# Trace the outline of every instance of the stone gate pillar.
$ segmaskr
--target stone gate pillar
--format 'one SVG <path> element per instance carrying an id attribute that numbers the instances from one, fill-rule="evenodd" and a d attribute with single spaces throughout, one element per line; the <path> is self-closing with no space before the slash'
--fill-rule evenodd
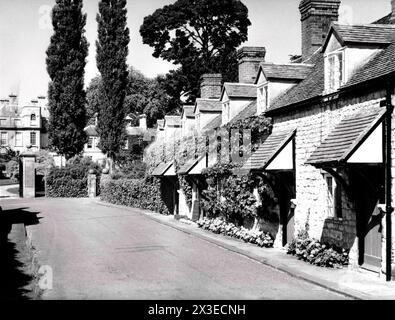
<path id="1" fill-rule="evenodd" d="M 35 179 L 36 171 L 35 166 L 36 156 L 33 154 L 29 153 L 25 153 L 21 155 L 22 176 L 20 177 L 21 181 L 21 186 L 22 192 L 21 197 L 26 198 L 35 198 L 36 193 L 35 186 Z"/>
<path id="2" fill-rule="evenodd" d="M 97 195 L 97 179 L 96 174 L 92 171 L 90 170 L 88 174 L 88 197 L 91 198 L 95 198 Z"/>

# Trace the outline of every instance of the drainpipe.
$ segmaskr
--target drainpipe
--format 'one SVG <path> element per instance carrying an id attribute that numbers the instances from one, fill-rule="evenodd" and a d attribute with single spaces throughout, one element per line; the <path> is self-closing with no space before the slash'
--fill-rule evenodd
<path id="1" fill-rule="evenodd" d="M 386 98 L 386 109 L 387 109 L 385 125 L 385 187 L 386 193 L 385 197 L 386 203 L 386 281 L 391 281 L 392 275 L 391 261 L 392 253 L 392 224 L 391 217 L 394 210 L 392 206 L 392 196 L 391 192 L 392 184 L 392 175 L 391 171 L 392 161 L 391 157 L 392 151 L 391 141 L 392 133 L 392 116 L 394 108 L 392 104 L 393 84 L 391 81 L 387 81 Z"/>

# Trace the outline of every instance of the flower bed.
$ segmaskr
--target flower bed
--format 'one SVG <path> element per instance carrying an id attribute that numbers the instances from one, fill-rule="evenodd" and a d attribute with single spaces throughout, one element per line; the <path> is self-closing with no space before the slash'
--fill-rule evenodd
<path id="1" fill-rule="evenodd" d="M 239 227 L 232 223 L 229 223 L 220 218 L 212 219 L 207 218 L 203 218 L 197 222 L 198 226 L 204 230 L 208 230 L 217 234 L 221 234 L 240 239 L 245 242 L 255 244 L 261 247 L 266 247 L 268 248 L 273 247 L 274 241 L 273 237 L 269 234 L 265 233 L 261 231 L 254 230 L 250 230 L 243 227 Z"/>
<path id="2" fill-rule="evenodd" d="M 299 259 L 307 262 L 311 264 L 323 267 L 336 268 L 340 268 L 348 264 L 349 260 L 349 251 L 347 250 L 324 244 L 317 240 L 309 238 L 306 234 L 302 234 L 290 243 L 287 249 L 287 253 L 295 256 Z"/>

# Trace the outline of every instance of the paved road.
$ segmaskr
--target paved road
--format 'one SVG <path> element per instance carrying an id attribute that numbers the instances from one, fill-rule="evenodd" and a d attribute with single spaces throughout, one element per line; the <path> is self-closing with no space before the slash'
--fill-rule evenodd
<path id="1" fill-rule="evenodd" d="M 11 200 L 2 202 L 3 210 L 21 208 L 26 211 L 39 212 L 40 224 L 28 227 L 28 232 L 31 232 L 34 246 L 39 250 L 38 258 L 41 264 L 52 266 L 54 279 L 53 289 L 45 292 L 44 299 L 208 299 L 344 299 L 344 297 L 288 275 L 198 238 L 152 220 L 138 210 L 127 210 L 108 207 L 87 200 L 49 199 L 31 200 Z"/>

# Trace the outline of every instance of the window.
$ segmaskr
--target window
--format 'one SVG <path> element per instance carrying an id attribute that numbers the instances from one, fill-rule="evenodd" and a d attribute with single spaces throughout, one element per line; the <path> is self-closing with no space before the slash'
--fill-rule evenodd
<path id="1" fill-rule="evenodd" d="M 5 126 L 6 124 L 6 119 L 0 119 L 0 126 Z"/>
<path id="2" fill-rule="evenodd" d="M 327 191 L 328 197 L 328 207 L 331 213 L 331 216 L 337 218 L 342 218 L 342 196 L 341 185 L 335 181 L 335 179 L 331 176 L 326 176 Z"/>
<path id="3" fill-rule="evenodd" d="M 15 137 L 15 146 L 18 147 L 22 147 L 23 145 L 23 136 L 22 132 L 16 132 Z"/>
<path id="4" fill-rule="evenodd" d="M 258 88 L 258 114 L 260 114 L 264 112 L 268 107 L 269 102 L 268 99 L 268 85 Z"/>
<path id="5" fill-rule="evenodd" d="M 37 141 L 36 137 L 36 135 L 37 137 L 36 132 L 31 132 L 30 135 L 30 142 L 31 146 L 36 146 L 37 144 L 36 139 Z"/>
<path id="6" fill-rule="evenodd" d="M 338 90 L 341 85 L 344 84 L 345 77 L 344 74 L 344 53 L 343 51 L 337 52 L 329 54 L 326 58 L 326 92 L 330 93 Z"/>
<path id="7" fill-rule="evenodd" d="M 7 146 L 8 144 L 8 133 L 6 132 L 1 132 L 0 142 L 1 146 Z"/>
<path id="8" fill-rule="evenodd" d="M 30 118 L 31 118 L 31 125 L 36 125 L 36 115 L 34 114 L 32 114 Z"/>
<path id="9" fill-rule="evenodd" d="M 92 149 L 93 147 L 94 139 L 91 137 L 89 137 L 87 147 L 88 149 Z"/>

